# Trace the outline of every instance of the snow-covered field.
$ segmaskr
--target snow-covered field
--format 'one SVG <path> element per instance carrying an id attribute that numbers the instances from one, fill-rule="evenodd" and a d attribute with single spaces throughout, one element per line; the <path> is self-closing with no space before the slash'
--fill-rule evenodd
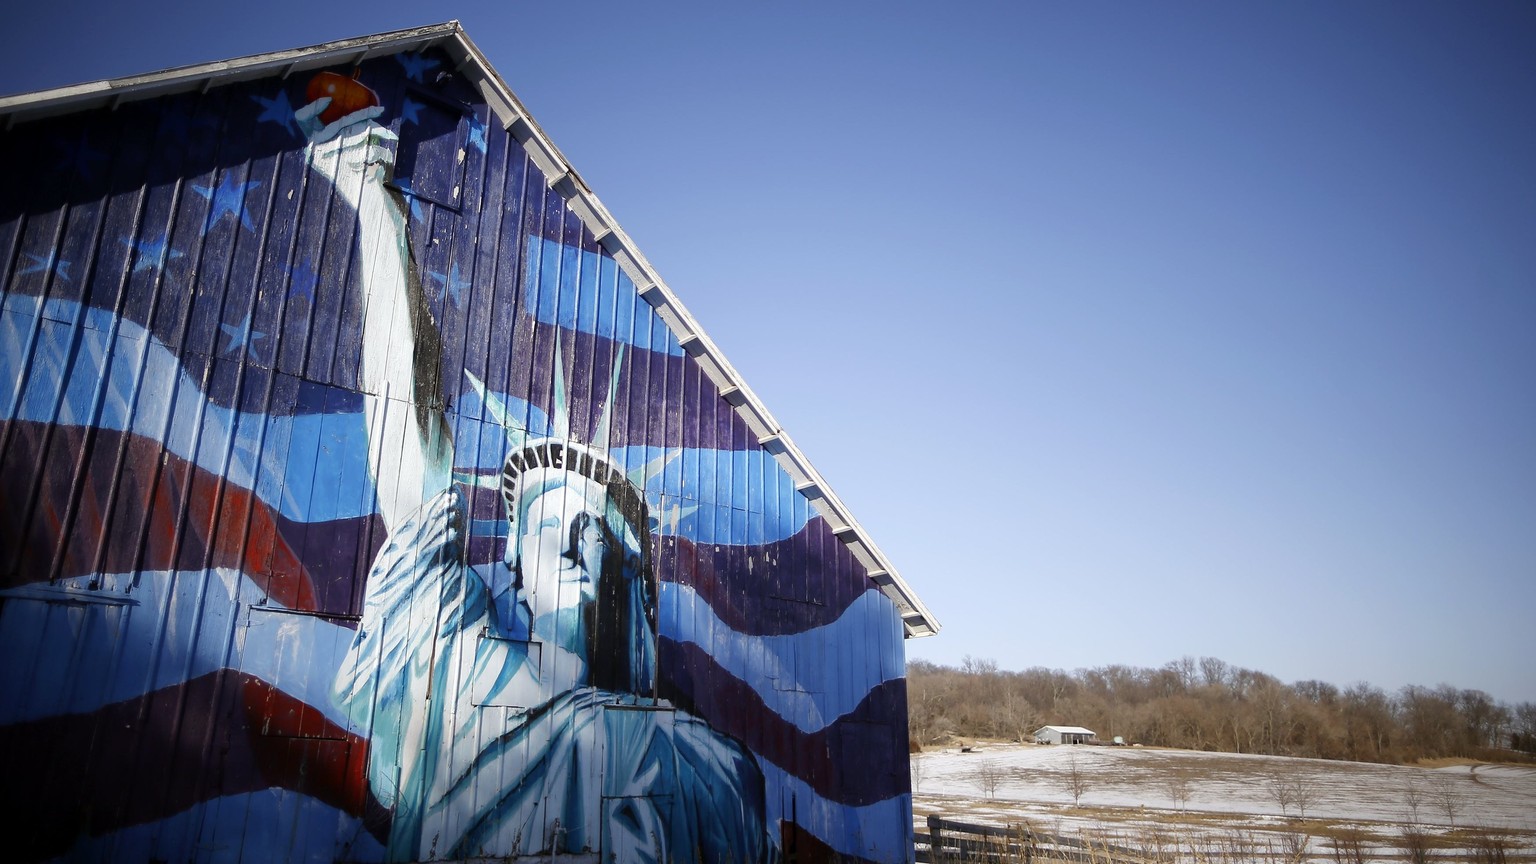
<path id="1" fill-rule="evenodd" d="M 1536 854 L 1536 768 L 1504 765 L 1463 765 L 1436 769 L 1246 755 L 1128 747 L 1013 745 L 985 745 L 970 753 L 954 748 L 917 754 L 913 759 L 914 813 L 920 827 L 929 813 L 994 825 L 1027 822 L 1041 830 L 1133 832 L 1151 827 L 1196 833 L 1302 831 L 1313 837 L 1310 850 L 1315 857 L 1330 857 L 1329 833 L 1356 829 L 1373 839 L 1381 857 L 1402 857 L 1389 851 L 1407 827 L 1421 830 L 1454 848 L 1467 846 L 1470 837 L 1490 834 L 1506 839 L 1511 855 Z"/>

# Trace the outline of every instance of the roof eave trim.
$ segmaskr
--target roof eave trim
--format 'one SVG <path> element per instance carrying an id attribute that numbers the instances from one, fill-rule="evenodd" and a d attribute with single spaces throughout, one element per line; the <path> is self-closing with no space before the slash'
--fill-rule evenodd
<path id="1" fill-rule="evenodd" d="M 6 117 L 6 126 L 68 112 L 106 106 L 114 108 L 123 103 L 265 77 L 275 72 L 285 78 L 294 73 L 346 63 L 359 63 L 374 56 L 422 49 L 463 31 L 457 20 L 440 24 L 332 42 L 315 46 L 175 68 L 137 76 L 83 83 L 29 93 L 0 97 L 0 117 Z"/>

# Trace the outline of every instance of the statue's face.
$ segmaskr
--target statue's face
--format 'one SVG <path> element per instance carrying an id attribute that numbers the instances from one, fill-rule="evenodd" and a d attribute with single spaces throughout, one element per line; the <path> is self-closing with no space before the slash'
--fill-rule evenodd
<path id="1" fill-rule="evenodd" d="M 585 476 L 595 466 L 583 458 L 577 469 L 538 467 L 504 475 L 511 487 L 507 504 L 512 525 L 505 560 L 518 577 L 517 606 L 526 609 L 530 637 L 576 655 L 594 666 L 565 667 L 575 683 L 586 682 L 602 688 L 639 692 L 654 679 L 655 637 L 644 545 L 648 541 L 644 509 L 632 487 L 609 486 Z"/>
<path id="2" fill-rule="evenodd" d="M 527 600 L 536 617 L 563 609 L 574 609 L 595 600 L 603 563 L 614 545 L 621 542 L 604 522 L 605 500 L 603 487 L 593 481 L 578 475 L 561 472 L 564 481 L 537 496 L 528 506 L 521 521 L 516 542 Z M 529 476 L 524 480 L 537 482 L 541 477 Z"/>

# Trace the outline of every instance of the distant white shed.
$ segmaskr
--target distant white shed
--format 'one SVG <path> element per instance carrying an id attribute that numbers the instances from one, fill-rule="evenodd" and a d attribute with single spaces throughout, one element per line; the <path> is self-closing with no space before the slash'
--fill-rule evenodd
<path id="1" fill-rule="evenodd" d="M 1086 743 L 1096 738 L 1096 733 L 1091 730 L 1077 726 L 1045 726 L 1033 733 L 1035 742 L 1041 744 L 1075 744 Z"/>

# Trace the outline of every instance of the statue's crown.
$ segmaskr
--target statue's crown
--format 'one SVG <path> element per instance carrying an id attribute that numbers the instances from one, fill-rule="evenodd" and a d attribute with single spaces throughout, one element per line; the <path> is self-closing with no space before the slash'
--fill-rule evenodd
<path id="1" fill-rule="evenodd" d="M 638 517 L 637 528 L 644 524 L 646 510 L 641 492 L 629 479 L 625 472 L 615 465 L 606 454 L 596 448 L 573 441 L 555 438 L 540 438 L 512 451 L 506 458 L 502 473 L 501 489 L 509 520 L 516 523 L 522 477 L 529 472 L 542 469 L 558 470 L 584 477 L 601 485 L 623 514 L 632 519 Z"/>

